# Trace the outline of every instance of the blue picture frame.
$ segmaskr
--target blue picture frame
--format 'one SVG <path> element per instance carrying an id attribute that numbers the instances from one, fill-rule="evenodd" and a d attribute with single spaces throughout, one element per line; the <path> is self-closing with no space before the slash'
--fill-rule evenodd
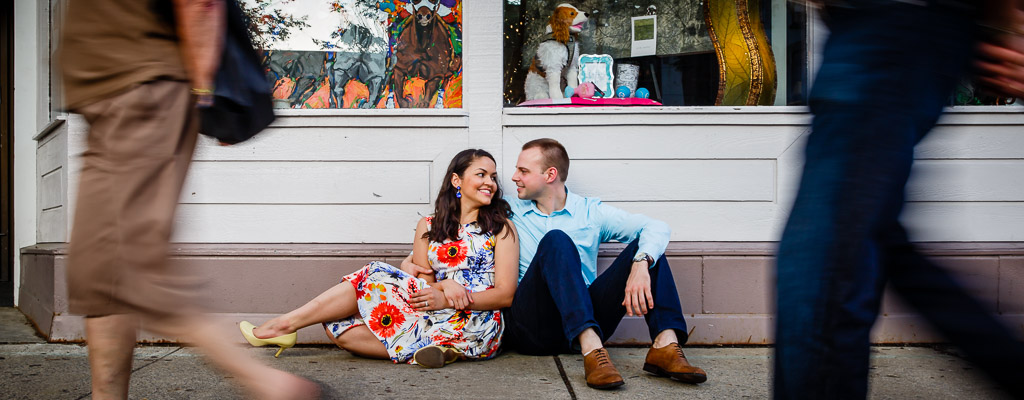
<path id="1" fill-rule="evenodd" d="M 594 83 L 598 91 L 595 95 L 595 97 L 611 98 L 615 96 L 613 66 L 614 62 L 611 56 L 607 54 L 581 54 L 579 62 L 579 69 L 578 80 L 580 84 L 588 82 Z"/>

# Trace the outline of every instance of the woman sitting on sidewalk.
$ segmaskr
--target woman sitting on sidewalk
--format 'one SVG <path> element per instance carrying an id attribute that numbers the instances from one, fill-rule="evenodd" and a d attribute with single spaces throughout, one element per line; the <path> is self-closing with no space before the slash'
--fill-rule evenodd
<path id="1" fill-rule="evenodd" d="M 496 174 L 496 164 L 492 155 L 483 150 L 469 149 L 461 152 L 451 161 L 437 198 L 433 215 L 420 219 L 414 236 L 413 255 L 416 264 L 431 267 L 406 271 L 381 262 L 372 262 L 299 308 L 270 320 L 257 327 L 244 321 L 240 325 L 243 334 L 253 346 L 279 345 L 278 353 L 295 344 L 297 329 L 322 322 L 330 339 L 340 347 L 360 356 L 421 364 L 426 367 L 442 367 L 458 358 L 487 359 L 496 355 L 504 328 L 500 309 L 510 306 L 517 283 L 519 248 L 509 205 L 503 200 Z"/>

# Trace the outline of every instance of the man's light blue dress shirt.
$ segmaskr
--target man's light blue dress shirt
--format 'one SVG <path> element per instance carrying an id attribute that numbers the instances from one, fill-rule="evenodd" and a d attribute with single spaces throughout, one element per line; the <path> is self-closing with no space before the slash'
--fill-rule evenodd
<path id="1" fill-rule="evenodd" d="M 603 203 L 597 198 L 580 197 L 567 189 L 566 203 L 564 208 L 549 215 L 543 214 L 532 200 L 522 200 L 512 195 L 505 198 L 510 204 L 514 214 L 513 221 L 518 232 L 520 243 L 520 257 L 519 280 L 523 277 L 535 256 L 539 243 L 546 233 L 555 229 L 563 230 L 574 242 L 580 254 L 584 281 L 589 286 L 597 276 L 597 257 L 600 243 L 614 240 L 627 244 L 639 237 L 639 252 L 643 252 L 658 260 L 664 253 L 670 238 L 671 230 L 667 224 L 640 214 L 633 214 Z"/>

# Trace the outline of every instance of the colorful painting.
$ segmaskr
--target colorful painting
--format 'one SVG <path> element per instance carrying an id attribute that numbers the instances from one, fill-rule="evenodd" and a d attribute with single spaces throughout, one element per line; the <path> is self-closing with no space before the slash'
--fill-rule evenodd
<path id="1" fill-rule="evenodd" d="M 274 87 L 275 104 L 294 108 L 462 108 L 462 0 L 243 0 L 243 5 L 251 21 L 250 30 L 263 53 L 264 64 Z"/>

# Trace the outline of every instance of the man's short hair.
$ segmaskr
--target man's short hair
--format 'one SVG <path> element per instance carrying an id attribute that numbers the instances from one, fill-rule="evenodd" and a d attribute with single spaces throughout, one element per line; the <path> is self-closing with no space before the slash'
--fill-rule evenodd
<path id="1" fill-rule="evenodd" d="M 522 150 L 526 150 L 532 148 L 539 148 L 541 152 L 545 169 L 553 167 L 558 171 L 559 177 L 562 182 L 566 181 L 568 175 L 569 163 L 569 158 L 564 146 L 554 139 L 548 138 L 542 138 L 529 141 L 523 145 Z"/>

